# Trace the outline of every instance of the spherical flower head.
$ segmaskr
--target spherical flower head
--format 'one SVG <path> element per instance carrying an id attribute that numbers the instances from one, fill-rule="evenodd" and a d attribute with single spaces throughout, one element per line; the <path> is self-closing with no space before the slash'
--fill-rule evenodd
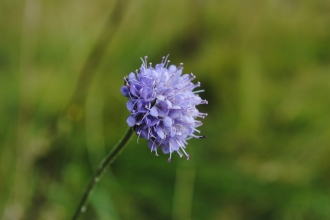
<path id="1" fill-rule="evenodd" d="M 170 61 L 163 57 L 162 62 L 153 68 L 151 63 L 147 67 L 147 56 L 142 61 L 141 69 L 136 71 L 136 73 L 131 72 L 128 76 L 124 77 L 124 86 L 121 87 L 122 94 L 128 98 L 127 107 L 130 113 L 127 119 L 127 124 L 132 127 L 138 136 L 148 140 L 149 148 L 157 154 L 157 150 L 160 146 L 164 154 L 170 154 L 168 161 L 169 163 L 173 152 L 177 152 L 181 158 L 184 154 L 189 160 L 189 155 L 185 150 L 187 144 L 187 140 L 191 138 L 205 138 L 205 136 L 194 135 L 195 132 L 200 133 L 196 128 L 202 125 L 201 121 L 196 118 L 203 118 L 208 114 L 199 112 L 196 107 L 198 104 L 207 104 L 207 100 L 202 100 L 198 94 L 204 90 L 192 91 L 196 88 L 200 86 L 199 82 L 195 84 L 191 82 L 196 77 L 192 74 L 186 74 L 182 75 L 183 63 L 177 67 L 173 65 L 168 66 Z"/>

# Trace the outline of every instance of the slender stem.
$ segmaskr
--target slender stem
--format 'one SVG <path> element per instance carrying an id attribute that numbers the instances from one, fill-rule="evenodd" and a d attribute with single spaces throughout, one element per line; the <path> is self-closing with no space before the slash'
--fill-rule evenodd
<path id="1" fill-rule="evenodd" d="M 85 211 L 85 205 L 87 201 L 89 195 L 94 186 L 100 179 L 101 174 L 103 173 L 108 166 L 108 165 L 112 163 L 116 157 L 127 143 L 133 133 L 133 129 L 129 128 L 125 135 L 122 139 L 102 161 L 94 174 L 85 190 L 77 208 L 72 219 L 72 220 L 76 220 L 78 217 L 80 213 Z"/>

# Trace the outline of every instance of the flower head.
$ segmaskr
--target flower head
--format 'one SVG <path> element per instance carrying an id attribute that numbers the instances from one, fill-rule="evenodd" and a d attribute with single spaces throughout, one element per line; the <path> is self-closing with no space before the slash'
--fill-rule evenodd
<path id="1" fill-rule="evenodd" d="M 170 61 L 163 57 L 162 62 L 153 68 L 151 63 L 147 67 L 147 57 L 145 57 L 141 66 L 140 70 L 135 73 L 131 72 L 128 76 L 124 77 L 124 86 L 121 87 L 121 91 L 124 96 L 128 97 L 127 108 L 130 112 L 127 121 L 128 125 L 134 129 L 138 136 L 148 140 L 149 148 L 157 154 L 158 147 L 161 147 L 164 154 L 171 154 L 167 162 L 170 162 L 172 153 L 177 152 L 181 158 L 184 154 L 189 160 L 189 155 L 185 150 L 187 144 L 187 140 L 191 138 L 205 138 L 205 136 L 199 136 L 194 134 L 195 132 L 200 133 L 196 128 L 203 124 L 197 118 L 204 118 L 207 114 L 201 113 L 196 109 L 196 105 L 203 104 L 207 104 L 207 100 L 202 100 L 198 94 L 204 90 L 192 91 L 196 88 L 200 86 L 199 82 L 195 84 L 191 82 L 196 77 L 192 74 L 186 74 L 182 75 L 183 65 L 182 63 L 177 67 L 173 65 L 168 66 Z"/>

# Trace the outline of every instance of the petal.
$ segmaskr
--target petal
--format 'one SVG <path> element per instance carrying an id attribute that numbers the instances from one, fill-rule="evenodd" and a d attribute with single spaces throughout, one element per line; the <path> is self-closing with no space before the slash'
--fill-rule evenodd
<path id="1" fill-rule="evenodd" d="M 132 72 L 131 72 L 128 77 L 129 79 L 129 81 L 136 81 L 136 77 L 134 73 Z"/>
<path id="2" fill-rule="evenodd" d="M 136 106 L 137 104 L 137 111 L 141 113 L 145 113 L 149 111 L 148 110 L 146 107 L 147 105 L 147 108 L 149 103 L 145 101 L 140 99 L 139 101 L 138 99 Z"/>
<path id="3" fill-rule="evenodd" d="M 170 136 L 173 137 L 176 135 L 176 127 L 172 126 L 174 127 L 171 127 Z"/>
<path id="4" fill-rule="evenodd" d="M 152 151 L 156 151 L 157 150 L 157 146 L 154 142 L 150 141 L 149 140 L 148 145 L 151 150 Z"/>
<path id="5" fill-rule="evenodd" d="M 175 118 L 177 118 L 181 116 L 181 111 L 176 109 L 172 109 L 171 111 L 170 109 L 168 116 L 174 119 Z"/>
<path id="6" fill-rule="evenodd" d="M 168 154 L 170 151 L 169 146 L 167 145 L 162 145 L 161 147 L 164 154 Z"/>
<path id="7" fill-rule="evenodd" d="M 163 118 L 163 120 L 164 126 L 167 127 L 171 127 L 173 123 L 173 121 L 170 117 L 166 116 Z"/>
<path id="8" fill-rule="evenodd" d="M 158 118 L 154 117 L 150 115 L 148 115 L 145 119 L 146 125 L 150 127 L 156 125 L 158 121 Z"/>
<path id="9" fill-rule="evenodd" d="M 155 70 L 160 73 L 160 71 L 161 73 L 163 69 L 167 69 L 163 67 L 165 66 L 163 65 L 165 64 L 161 63 L 159 65 L 158 63 L 155 67 Z"/>
<path id="10" fill-rule="evenodd" d="M 187 115 L 185 116 L 184 117 L 185 121 L 190 124 L 193 124 L 194 123 L 194 119 L 191 117 Z"/>
<path id="11" fill-rule="evenodd" d="M 168 100 L 166 100 L 168 110 L 169 109 L 173 108 L 172 107 L 172 102 Z"/>
<path id="12" fill-rule="evenodd" d="M 156 106 L 153 106 L 150 110 L 150 115 L 155 116 L 153 117 L 158 117 L 158 111 Z"/>
<path id="13" fill-rule="evenodd" d="M 193 105 L 197 105 L 201 104 L 202 100 L 198 95 L 194 95 L 194 96 L 190 98 L 190 103 Z"/>
<path id="14" fill-rule="evenodd" d="M 168 114 L 169 111 L 167 102 L 165 101 L 160 101 L 157 103 L 156 101 L 156 105 L 158 109 L 159 115 L 159 116 L 164 117 Z"/>
<path id="15" fill-rule="evenodd" d="M 159 78 L 159 75 L 162 74 L 156 71 L 157 70 L 152 70 L 152 78 L 155 79 Z"/>
<path id="16" fill-rule="evenodd" d="M 164 96 L 159 94 L 158 96 L 157 94 L 157 99 L 161 100 L 165 100 L 165 97 Z"/>
<path id="17" fill-rule="evenodd" d="M 130 101 L 126 103 L 126 105 L 127 109 L 131 112 L 133 110 L 134 106 L 134 102 Z"/>
<path id="18" fill-rule="evenodd" d="M 169 74 L 171 74 L 177 70 L 175 69 L 177 69 L 175 65 L 170 65 L 168 69 Z"/>
<path id="19" fill-rule="evenodd" d="M 152 87 L 154 82 L 154 80 L 148 77 L 141 77 L 140 81 L 143 85 L 144 83 L 144 86 Z"/>
<path id="20" fill-rule="evenodd" d="M 139 94 L 139 88 L 137 84 L 135 84 L 131 83 L 130 86 L 130 93 L 135 96 L 137 97 L 141 96 Z"/>
<path id="21" fill-rule="evenodd" d="M 172 109 L 180 109 L 182 108 L 178 105 L 174 105 L 173 104 Z"/>
<path id="22" fill-rule="evenodd" d="M 149 77 L 150 77 L 154 74 L 153 73 L 152 69 L 148 68 L 145 70 L 145 75 Z"/>
<path id="23" fill-rule="evenodd" d="M 140 133 L 140 136 L 145 139 L 149 138 L 148 137 L 148 133 L 147 129 L 142 129 Z"/>
<path id="24" fill-rule="evenodd" d="M 170 149 L 171 152 L 179 150 L 179 146 L 180 147 L 178 143 L 175 139 L 171 139 L 169 143 Z"/>
<path id="25" fill-rule="evenodd" d="M 127 124 L 131 127 L 133 127 L 135 124 L 136 120 L 133 116 L 129 116 L 127 119 Z"/>
<path id="26" fill-rule="evenodd" d="M 129 90 L 127 86 L 122 86 L 120 90 L 121 90 L 121 92 L 125 97 L 129 97 Z"/>
<path id="27" fill-rule="evenodd" d="M 142 88 L 141 91 L 141 97 L 145 99 L 146 99 L 150 98 L 152 94 L 152 90 L 150 88 L 146 87 L 147 88 Z"/>
<path id="28" fill-rule="evenodd" d="M 165 134 L 162 128 L 158 127 L 157 126 L 156 131 L 158 136 L 162 139 L 164 139 L 165 138 Z"/>

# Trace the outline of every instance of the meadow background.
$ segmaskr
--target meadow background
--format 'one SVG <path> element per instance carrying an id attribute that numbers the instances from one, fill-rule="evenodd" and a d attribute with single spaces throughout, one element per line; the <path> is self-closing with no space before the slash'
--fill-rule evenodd
<path id="1" fill-rule="evenodd" d="M 235 0 L 171 0 L 163 1 L 141 0 L 96 0 L 0 0 L 0 218 L 5 220 L 70 219 L 89 180 L 101 160 L 127 130 L 125 99 L 120 92 L 124 76 L 138 68 L 141 63 L 140 57 L 147 55 L 153 64 L 159 63 L 162 56 L 169 54 L 172 64 L 184 63 L 186 73 L 193 72 L 206 91 L 200 95 L 210 103 L 198 109 L 209 114 L 200 130 L 208 138 L 201 140 L 190 140 L 187 149 L 191 156 L 189 162 L 175 154 L 171 163 L 167 163 L 168 155 L 153 156 L 144 139 L 137 142 L 135 136 L 107 172 L 94 190 L 86 211 L 79 219 L 98 219 L 187 220 L 191 219 L 232 220 L 293 220 L 330 219 L 330 1 L 326 0 Z"/>

